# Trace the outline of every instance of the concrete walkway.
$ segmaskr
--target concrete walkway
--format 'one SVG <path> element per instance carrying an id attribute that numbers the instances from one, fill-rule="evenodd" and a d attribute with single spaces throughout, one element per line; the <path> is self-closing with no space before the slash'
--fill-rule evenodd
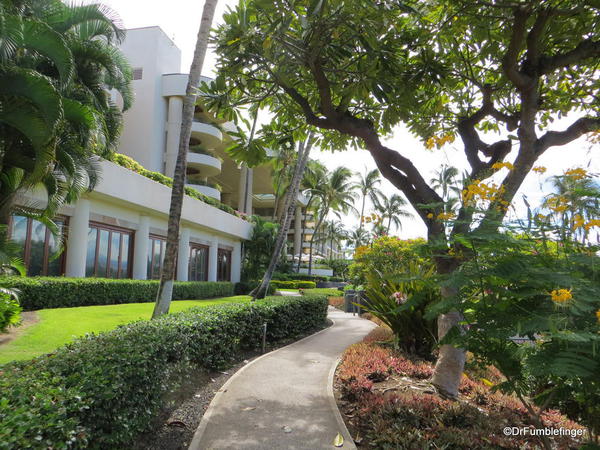
<path id="1" fill-rule="evenodd" d="M 328 317 L 334 321 L 334 325 L 316 334 L 258 358 L 237 372 L 214 397 L 201 422 L 190 446 L 189 450 L 228 449 L 334 449 L 333 440 L 339 432 L 344 438 L 344 449 L 356 448 L 343 423 L 333 397 L 332 381 L 336 363 L 345 348 L 359 341 L 375 327 L 374 323 L 331 308 Z"/>

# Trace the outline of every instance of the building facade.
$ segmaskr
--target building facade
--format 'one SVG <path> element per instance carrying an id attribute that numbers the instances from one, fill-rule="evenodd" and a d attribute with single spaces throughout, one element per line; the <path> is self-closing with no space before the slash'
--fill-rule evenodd
<path id="1" fill-rule="evenodd" d="M 159 279 L 165 249 L 168 213 L 170 202 L 170 188 L 109 161 L 100 161 L 101 179 L 92 193 L 83 196 L 76 204 L 63 207 L 56 221 L 62 231 L 62 242 L 54 237 L 42 223 L 23 217 L 14 217 L 11 226 L 11 238 L 22 245 L 24 261 L 30 275 L 151 279 Z M 251 237 L 252 225 L 243 217 L 273 205 L 273 190 L 271 169 L 268 165 L 251 168 L 238 164 L 229 157 L 225 150 L 232 142 L 227 132 L 232 130 L 232 125 L 218 121 L 199 105 L 194 114 L 186 180 L 187 186 L 242 213 L 242 217 L 188 196 L 184 200 L 177 267 L 177 281 L 240 281 L 242 243 Z M 131 157 L 146 169 L 172 177 L 178 149 L 184 99 L 189 75 L 181 72 L 181 52 L 158 26 L 128 30 L 121 49 L 133 68 L 133 85 L 135 100 L 132 107 L 124 113 L 124 124 L 118 152 Z M 44 202 L 42 194 L 29 192 L 21 196 L 24 204 Z M 298 211 L 302 206 L 302 199 L 298 198 Z M 115 102 L 122 100 L 113 93 Z"/>

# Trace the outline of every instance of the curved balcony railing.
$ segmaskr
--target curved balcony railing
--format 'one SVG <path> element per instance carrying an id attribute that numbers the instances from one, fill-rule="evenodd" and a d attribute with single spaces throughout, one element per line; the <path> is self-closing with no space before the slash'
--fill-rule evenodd
<path id="1" fill-rule="evenodd" d="M 222 167 L 222 163 L 220 159 L 214 156 L 207 154 L 203 154 L 197 153 L 190 151 L 188 154 L 188 167 L 193 169 L 197 169 L 204 177 L 211 177 L 220 174 Z"/>

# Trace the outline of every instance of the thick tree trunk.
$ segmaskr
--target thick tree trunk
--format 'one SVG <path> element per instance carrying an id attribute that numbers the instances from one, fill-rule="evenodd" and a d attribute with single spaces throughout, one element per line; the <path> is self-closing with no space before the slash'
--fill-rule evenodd
<path id="1" fill-rule="evenodd" d="M 308 161 L 308 157 L 312 146 L 312 133 L 310 133 L 306 141 L 300 144 L 299 148 L 298 157 L 290 186 L 286 195 L 274 252 L 269 265 L 259 287 L 252 294 L 253 300 L 257 298 L 264 298 L 276 267 L 287 239 L 287 235 L 295 207 L 294 202 L 298 195 L 300 183 Z"/>
<path id="2" fill-rule="evenodd" d="M 457 348 L 451 345 L 447 344 L 440 346 L 438 358 L 435 367 L 431 382 L 442 396 L 454 399 L 458 398 L 458 390 L 463 372 L 466 357 L 466 353 L 464 349 Z M 448 313 L 440 315 L 437 320 L 438 330 L 438 342 L 454 327 L 459 325 L 463 318 L 462 314 L 458 311 L 449 311 Z M 437 266 L 438 273 L 443 274 L 448 274 L 457 268 L 456 262 L 438 261 Z M 457 294 L 456 288 L 443 286 L 440 293 L 443 298 L 453 297 Z"/>
<path id="3" fill-rule="evenodd" d="M 218 0 L 206 0 L 197 37 L 197 41 L 188 81 L 183 107 L 182 122 L 179 147 L 173 180 L 169 215 L 166 247 L 160 283 L 152 318 L 157 318 L 168 313 L 172 297 L 175 274 L 175 267 L 179 244 L 179 231 L 184 194 L 188 149 L 197 94 L 196 90 L 200 81 L 201 72 L 207 49 L 210 30 Z"/>

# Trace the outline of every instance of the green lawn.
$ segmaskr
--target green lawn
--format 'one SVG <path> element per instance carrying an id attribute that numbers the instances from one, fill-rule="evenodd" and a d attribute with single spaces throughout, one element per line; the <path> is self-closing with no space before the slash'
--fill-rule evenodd
<path id="1" fill-rule="evenodd" d="M 338 290 L 339 289 L 331 288 L 314 288 L 312 289 L 305 289 L 303 290 L 307 293 L 320 294 L 331 296 L 343 296 L 343 292 Z M 300 290 L 296 289 L 277 289 L 278 291 L 293 292 L 297 292 Z"/>
<path id="2" fill-rule="evenodd" d="M 77 337 L 93 332 L 100 332 L 114 329 L 119 325 L 142 319 L 149 319 L 155 303 L 132 303 L 126 304 L 82 307 L 47 309 L 37 311 L 39 322 L 29 328 L 21 335 L 11 342 L 0 347 L 0 364 L 15 360 L 22 360 L 29 359 L 42 354 L 51 352 L 62 345 L 72 341 Z M 248 295 L 205 300 L 174 301 L 171 305 L 170 312 L 182 311 L 195 306 L 206 306 L 236 302 L 247 302 L 251 299 Z"/>

